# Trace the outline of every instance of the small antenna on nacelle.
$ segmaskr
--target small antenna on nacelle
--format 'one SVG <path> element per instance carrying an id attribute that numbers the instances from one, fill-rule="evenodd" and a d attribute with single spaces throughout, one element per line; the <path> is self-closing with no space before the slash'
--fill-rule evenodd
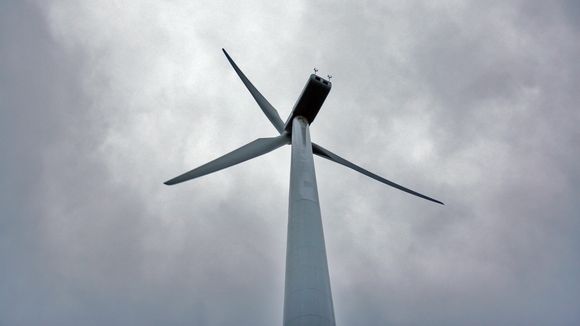
<path id="1" fill-rule="evenodd" d="M 318 71 L 318 70 L 315 66 L 314 68 L 314 74 L 316 75 Z"/>
<path id="2" fill-rule="evenodd" d="M 329 82 L 330 80 L 333 76 L 331 75 L 327 75 Z"/>

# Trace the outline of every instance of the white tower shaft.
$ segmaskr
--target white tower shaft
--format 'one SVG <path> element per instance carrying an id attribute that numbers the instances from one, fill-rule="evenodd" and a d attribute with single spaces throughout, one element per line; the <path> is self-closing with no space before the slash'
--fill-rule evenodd
<path id="1" fill-rule="evenodd" d="M 292 146 L 288 228 L 287 243 L 285 293 L 284 300 L 284 326 L 322 326 L 335 325 L 334 312 L 321 216 L 308 122 L 302 117 L 298 116 L 294 118 L 292 129 Z"/>

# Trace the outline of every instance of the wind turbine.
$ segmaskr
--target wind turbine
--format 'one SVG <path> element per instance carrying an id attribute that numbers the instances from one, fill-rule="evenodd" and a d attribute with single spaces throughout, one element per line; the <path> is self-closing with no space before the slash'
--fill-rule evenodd
<path id="1" fill-rule="evenodd" d="M 276 137 L 257 139 L 210 162 L 165 182 L 166 185 L 173 185 L 215 172 L 265 154 L 285 145 L 292 144 L 288 225 L 283 320 L 285 326 L 335 325 L 334 312 L 320 209 L 314 165 L 313 154 L 350 168 L 385 184 L 408 193 L 442 205 L 442 202 L 402 186 L 366 170 L 320 146 L 310 140 L 309 128 L 316 116 L 332 87 L 331 82 L 312 73 L 285 124 L 276 110 L 253 85 L 239 68 L 226 51 L 222 49 L 229 62 L 267 117 L 279 133 Z"/>

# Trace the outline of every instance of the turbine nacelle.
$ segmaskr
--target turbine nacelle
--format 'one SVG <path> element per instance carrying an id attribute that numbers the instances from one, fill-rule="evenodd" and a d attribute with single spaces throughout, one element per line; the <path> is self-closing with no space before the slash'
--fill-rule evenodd
<path id="1" fill-rule="evenodd" d="M 332 87 L 332 83 L 328 80 L 326 80 L 314 74 L 311 74 L 303 90 L 294 107 L 285 124 L 284 129 L 286 132 L 291 133 L 292 129 L 292 122 L 295 117 L 300 116 L 304 117 L 310 125 L 314 120 Z"/>

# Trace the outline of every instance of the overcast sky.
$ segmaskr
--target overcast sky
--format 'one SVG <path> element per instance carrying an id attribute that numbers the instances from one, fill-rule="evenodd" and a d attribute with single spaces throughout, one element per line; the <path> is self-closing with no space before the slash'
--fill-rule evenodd
<path id="1" fill-rule="evenodd" d="M 39 1 L 2 0 L 0 4 L 0 325 L 275 325 L 282 321 L 290 151 L 289 147 L 186 184 L 168 187 L 161 182 L 258 138 L 277 134 L 220 52 L 223 46 L 285 119 L 315 65 L 321 75 L 333 74 L 333 88 L 311 129 L 313 141 L 385 177 L 446 202 L 444 207 L 410 196 L 326 160 L 315 158 L 337 325 L 580 325 L 580 6 L 577 1 L 292 1 L 285 4 L 268 1 Z"/>

